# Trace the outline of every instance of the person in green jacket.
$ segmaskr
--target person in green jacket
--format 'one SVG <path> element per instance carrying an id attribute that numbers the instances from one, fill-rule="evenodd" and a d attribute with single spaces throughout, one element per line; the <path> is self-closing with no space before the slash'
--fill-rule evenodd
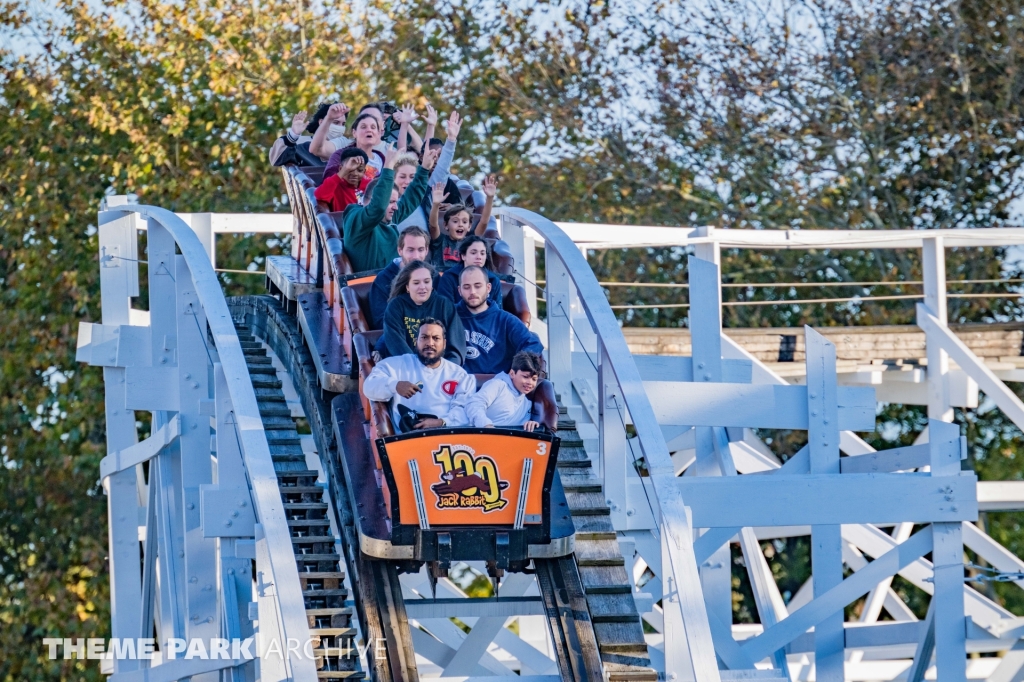
<path id="1" fill-rule="evenodd" d="M 344 250 L 356 272 L 362 272 L 382 269 L 390 263 L 397 248 L 398 236 L 397 225 L 419 207 L 427 190 L 429 174 L 440 153 L 439 149 L 427 150 L 411 183 L 399 199 L 399 190 L 394 187 L 394 166 L 399 154 L 393 147 L 385 152 L 385 163 L 380 175 L 367 186 L 362 204 L 352 204 L 346 207 L 343 216 L 343 238 Z"/>

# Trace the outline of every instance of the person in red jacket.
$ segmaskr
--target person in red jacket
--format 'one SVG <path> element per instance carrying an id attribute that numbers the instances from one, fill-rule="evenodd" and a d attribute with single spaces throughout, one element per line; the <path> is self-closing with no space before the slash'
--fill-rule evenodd
<path id="1" fill-rule="evenodd" d="M 314 194 L 317 200 L 327 203 L 331 211 L 344 211 L 345 207 L 360 202 L 360 184 L 362 183 L 368 158 L 365 152 L 356 147 L 349 147 L 342 150 L 340 165 L 338 173 L 328 178 L 315 190 Z"/>

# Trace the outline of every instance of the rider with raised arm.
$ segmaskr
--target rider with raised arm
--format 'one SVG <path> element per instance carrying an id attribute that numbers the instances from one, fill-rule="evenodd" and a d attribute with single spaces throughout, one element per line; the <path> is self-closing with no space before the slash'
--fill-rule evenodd
<path id="1" fill-rule="evenodd" d="M 385 155 L 385 164 L 380 176 L 366 188 L 363 199 L 365 203 L 348 205 L 343 216 L 343 232 L 344 248 L 356 272 L 381 269 L 387 266 L 397 248 L 398 236 L 397 224 L 419 204 L 427 188 L 427 179 L 439 153 L 427 151 L 411 183 L 400 199 L 398 190 L 393 187 L 394 167 L 399 154 L 395 149 L 389 149 Z"/>

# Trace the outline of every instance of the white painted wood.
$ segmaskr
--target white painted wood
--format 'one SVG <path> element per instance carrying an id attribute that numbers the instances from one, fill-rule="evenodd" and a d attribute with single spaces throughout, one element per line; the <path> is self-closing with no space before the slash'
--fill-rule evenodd
<path id="1" fill-rule="evenodd" d="M 215 234 L 227 233 L 282 234 L 291 232 L 293 227 L 293 213 L 247 213 L 243 214 L 233 213 L 205 213 L 203 214 L 191 214 L 192 216 L 201 215 L 208 216 L 212 229 Z"/>
<path id="2" fill-rule="evenodd" d="M 172 637 L 181 638 L 185 637 L 185 595 L 184 542 L 182 500 L 180 496 L 180 450 L 176 441 L 168 449 L 153 461 L 150 485 L 157 486 L 158 524 L 157 528 L 159 569 L 157 582 L 159 599 L 158 630 L 163 642 Z"/>
<path id="3" fill-rule="evenodd" d="M 957 465 L 955 470 L 959 470 L 959 462 L 966 458 L 965 443 L 962 438 L 958 437 L 945 443 L 916 445 L 884 450 L 861 456 L 844 458 L 840 460 L 841 473 L 872 473 L 908 471 L 932 465 L 931 459 L 933 451 L 945 462 Z"/>
<path id="4" fill-rule="evenodd" d="M 743 526 L 780 526 L 801 525 L 809 519 L 821 524 L 884 524 L 908 520 L 918 523 L 971 520 L 977 517 L 974 474 L 934 478 L 918 474 L 873 474 L 782 476 L 757 475 L 719 478 L 683 477 L 675 481 L 692 511 L 694 524 L 699 528 L 729 528 L 733 531 L 725 536 L 724 542 Z"/>
<path id="5" fill-rule="evenodd" d="M 643 381 L 654 381 L 667 380 L 689 382 L 694 381 L 693 364 L 692 356 L 633 355 L 633 357 Z M 741 360 L 721 360 L 721 381 L 725 383 L 751 383 L 752 366 L 749 361 Z"/>
<path id="6" fill-rule="evenodd" d="M 928 670 L 932 665 L 932 657 L 935 651 L 935 614 L 934 610 L 935 604 L 933 600 L 921 626 L 913 657 L 906 676 L 907 682 L 923 682 Z"/>
<path id="7" fill-rule="evenodd" d="M 182 679 L 205 679 L 212 674 L 214 680 L 219 678 L 219 671 L 245 663 L 245 659 L 213 659 L 209 660 L 197 658 L 191 659 L 175 659 L 149 669 L 123 673 L 114 673 L 110 678 L 111 682 L 175 682 Z"/>
<path id="8" fill-rule="evenodd" d="M 691 305 L 688 322 L 691 333 L 692 350 L 691 371 L 696 386 L 677 386 L 676 392 L 695 396 L 703 394 L 705 386 L 713 382 L 722 385 L 720 278 L 717 249 L 710 243 L 697 256 L 688 257 L 688 273 Z M 716 646 L 730 646 L 723 638 L 731 638 L 732 612 L 732 564 L 729 546 L 720 547 L 709 559 L 699 564 L 705 603 L 721 624 L 720 630 L 716 637 Z M 711 426 L 702 422 L 683 422 L 694 427 L 695 473 L 698 477 L 721 476 L 723 472 L 716 436 Z M 650 396 L 654 392 L 645 382 L 645 388 Z M 676 399 L 666 397 L 666 404 L 672 404 Z"/>
<path id="9" fill-rule="evenodd" d="M 531 237 L 524 235 L 522 261 L 515 264 L 515 269 L 522 273 L 523 284 L 526 294 L 529 309 L 531 313 L 531 330 L 540 335 L 540 330 L 535 326 L 534 321 L 543 328 L 543 324 L 538 315 L 537 301 L 538 295 L 536 261 L 536 245 Z"/>
<path id="10" fill-rule="evenodd" d="M 843 582 L 843 564 L 841 554 L 841 531 L 838 525 L 815 524 L 812 528 L 811 547 L 813 574 L 813 594 L 816 599 L 823 596 Z M 817 679 L 839 682 L 844 681 L 844 656 L 845 640 L 843 631 L 845 603 L 815 624 L 815 659 Z"/>
<path id="11" fill-rule="evenodd" d="M 127 408 L 152 412 L 161 411 L 178 411 L 180 382 L 176 366 L 167 365 L 161 366 L 148 366 L 126 367 L 125 372 L 125 404 Z"/>
<path id="12" fill-rule="evenodd" d="M 177 289 L 176 308 L 178 351 L 178 382 L 182 489 L 184 493 L 185 568 L 186 574 L 186 637 L 208 640 L 220 635 L 220 616 L 217 592 L 217 543 L 215 539 L 205 537 L 202 530 L 200 486 L 213 483 L 210 453 L 210 418 L 201 414 L 201 402 L 210 398 L 209 375 L 211 370 L 206 340 L 206 316 L 196 294 L 191 271 L 183 255 L 176 256 L 175 280 Z"/>
<path id="13" fill-rule="evenodd" d="M 150 331 L 148 311 L 141 311 L 130 308 L 129 313 L 130 324 L 120 326 L 117 338 L 116 365 L 120 367 L 138 367 L 151 365 Z"/>
<path id="14" fill-rule="evenodd" d="M 877 622 L 883 608 L 889 605 L 902 605 L 904 611 L 900 612 L 895 608 L 890 608 L 890 615 L 897 620 L 903 620 L 904 614 L 909 612 L 909 608 L 899 599 L 891 587 L 892 577 L 882 580 L 869 592 L 859 618 L 859 622 L 863 624 L 869 624 Z M 854 571 L 859 570 L 867 565 L 867 561 L 856 547 L 846 541 L 844 549 L 844 560 Z M 913 523 L 902 523 L 897 526 L 892 535 L 896 543 L 902 543 L 909 537 L 913 529 Z M 852 651 L 849 657 L 850 662 L 856 663 L 863 659 L 864 651 Z M 848 636 L 846 645 L 850 646 Z M 911 612 L 912 619 L 917 620 Z"/>
<path id="15" fill-rule="evenodd" d="M 262 553 L 257 552 L 257 563 L 268 583 L 275 585 L 264 610 L 273 607 L 277 616 L 261 613 L 261 630 L 268 636 L 272 635 L 265 628 L 276 622 L 276 640 L 286 642 L 289 637 L 304 642 L 308 632 L 295 562 L 277 481 L 244 358 L 216 276 L 207 254 L 193 232 L 169 211 L 149 206 L 128 206 L 107 212 L 118 218 L 126 212 L 138 214 L 163 228 L 152 230 L 150 262 L 151 301 L 154 283 L 167 286 L 156 286 L 158 297 L 170 303 L 171 315 L 152 314 L 153 364 L 178 364 L 183 415 L 193 419 L 182 419 L 183 443 L 188 442 L 192 423 L 197 434 L 206 430 L 194 443 L 210 477 L 210 418 L 200 403 L 211 398 L 206 384 L 210 361 L 218 358 L 223 364 L 236 420 L 236 428 L 259 519 L 265 533 Z M 179 463 L 178 447 L 157 458 L 161 508 L 176 510 L 159 529 L 160 553 L 167 556 L 168 571 L 164 574 L 163 558 L 160 569 L 161 622 L 174 630 L 177 616 L 164 620 L 164 608 L 173 613 L 176 595 L 206 587 L 201 581 L 183 583 L 185 568 L 177 563 L 185 549 L 175 550 L 185 529 L 174 529 L 173 520 L 200 510 L 186 508 L 193 494 L 198 498 L 198 488 L 187 485 L 203 475 L 203 466 L 187 476 L 185 462 Z M 311 680 L 317 678 L 313 662 L 291 654 L 288 661 L 294 679 Z M 189 328 L 183 319 L 187 311 L 195 333 L 187 347 L 174 337 Z M 221 630 L 214 588 L 215 620 L 207 623 L 187 623 L 188 630 L 212 624 L 213 637 Z M 193 553 L 212 558 L 211 585 L 217 585 L 216 553 Z M 185 379 L 193 363 L 204 368 L 201 377 Z M 208 321 L 215 345 L 206 347 L 204 330 Z M 189 519 L 189 530 L 202 532 L 198 518 Z M 199 598 L 187 605 L 200 611 L 207 598 Z M 157 325 L 168 319 L 167 334 L 158 333 Z M 178 267 L 184 267 L 190 282 L 181 282 Z M 189 313 L 183 303 L 186 299 L 194 305 Z M 184 499 L 173 494 L 186 488 Z M 176 244 L 182 256 L 172 257 Z"/>
<path id="16" fill-rule="evenodd" d="M 507 616 L 481 617 L 474 624 L 468 636 L 445 666 L 441 676 L 471 675 L 483 654 L 507 621 Z M 518 597 L 526 593 L 534 584 L 534 576 L 517 572 L 506 575 L 500 586 L 501 597 Z"/>
<path id="17" fill-rule="evenodd" d="M 134 638 L 141 629 L 139 604 L 142 598 L 141 558 L 138 537 L 139 511 L 136 468 L 132 467 L 110 476 L 104 485 L 107 495 L 109 556 L 111 600 L 111 636 L 119 638 Z M 137 264 L 116 259 L 111 256 L 131 253 L 130 242 L 136 238 L 134 217 L 103 212 L 99 221 L 100 274 L 102 322 L 105 327 L 116 327 L 129 324 L 130 293 L 132 289 L 132 265 L 137 276 Z M 134 413 L 124 407 L 124 368 L 104 367 L 106 433 L 108 457 L 136 445 L 137 437 Z M 114 662 L 115 674 L 138 669 L 138 662 L 133 660 L 118 660 Z"/>
<path id="18" fill-rule="evenodd" d="M 1024 481 L 978 481 L 978 489 L 979 511 L 1001 511 L 1024 510 Z"/>
<path id="19" fill-rule="evenodd" d="M 965 682 L 966 678 L 966 635 L 964 627 L 964 600 L 962 596 L 964 571 L 961 523 L 937 523 L 932 525 L 933 547 L 934 592 L 933 596 L 934 614 L 935 657 L 938 679 L 953 682 Z"/>
<path id="20" fill-rule="evenodd" d="M 808 439 L 809 467 L 811 474 L 836 474 L 840 473 L 839 450 L 839 425 L 837 401 L 836 358 L 835 346 L 809 326 L 805 326 L 807 381 Z M 843 580 L 842 539 L 840 526 L 815 523 L 812 527 L 811 550 L 813 593 L 817 599 L 841 584 Z M 843 605 L 816 624 L 814 633 L 816 678 L 825 682 L 843 682 L 845 637 L 843 628 L 844 618 Z"/>
<path id="21" fill-rule="evenodd" d="M 702 682 L 721 682 L 707 613 L 698 586 L 699 576 L 692 548 L 692 530 L 682 496 L 674 484 L 674 467 L 647 395 L 615 318 L 595 277 L 574 243 L 551 222 L 539 215 L 520 209 L 500 209 L 498 215 L 508 215 L 531 228 L 545 240 L 547 270 L 550 274 L 553 261 L 561 260 L 567 271 L 573 273 L 580 300 L 598 337 L 605 343 L 615 377 L 622 391 L 623 400 L 639 434 L 637 443 L 648 465 L 652 492 L 661 515 L 662 559 L 660 574 L 676 581 L 678 602 L 669 611 L 678 610 L 680 621 L 666 617 L 666 640 L 679 643 L 675 650 L 688 652 L 689 661 L 682 660 L 681 655 L 666 655 L 666 674 L 689 675 Z M 549 340 L 554 338 L 549 323 Z M 549 313 L 549 321 L 557 319 Z"/>
<path id="22" fill-rule="evenodd" d="M 174 268 L 175 241 L 171 233 L 154 220 L 148 220 L 147 246 L 150 311 L 157 311 L 157 315 L 151 315 L 150 324 L 151 360 L 154 367 L 176 366 L 177 330 L 176 317 L 173 313 L 175 305 L 176 284 L 174 280 Z"/>
<path id="23" fill-rule="evenodd" d="M 868 556 L 879 557 L 896 546 L 895 539 L 874 526 L 858 525 L 848 525 L 843 527 L 843 537 L 854 544 Z M 964 597 L 966 614 L 983 627 L 990 627 L 1008 618 L 1013 618 L 1013 614 L 967 585 L 962 587 Z M 932 571 L 932 562 L 924 559 L 919 559 L 901 570 L 899 574 L 921 590 L 929 594 L 933 594 Z"/>
<path id="24" fill-rule="evenodd" d="M 938 343 L 960 367 L 968 371 L 978 384 L 979 388 L 1019 427 L 1024 427 L 1024 404 L 979 358 L 928 309 L 919 304 L 917 308 L 917 323 L 928 334 L 929 344 Z"/>
<path id="25" fill-rule="evenodd" d="M 732 635 L 732 629 L 730 625 L 721 621 L 715 611 L 708 611 L 716 648 L 715 653 L 729 669 L 752 669 L 755 665 L 755 661 L 737 644 Z M 666 639 L 666 658 L 670 657 L 672 649 L 670 640 Z"/>
<path id="26" fill-rule="evenodd" d="M 255 530 L 256 568 L 254 587 L 258 613 L 256 642 L 253 648 L 258 652 L 261 680 L 266 677 L 272 680 L 285 680 L 289 678 L 286 662 L 282 653 L 287 647 L 287 639 L 282 640 L 281 635 L 285 630 L 281 613 L 281 591 L 273 572 L 269 570 L 272 565 L 271 544 L 266 536 L 262 524 L 257 524 Z M 274 655 L 275 650 L 280 653 Z"/>
<path id="27" fill-rule="evenodd" d="M 689 322 L 693 351 L 691 370 L 694 374 L 694 380 L 701 383 L 722 383 L 721 293 L 719 269 L 716 262 L 692 256 L 688 260 L 688 272 L 690 287 L 691 307 L 689 313 Z"/>
<path id="28" fill-rule="evenodd" d="M 1022 682 L 1024 679 L 1024 641 L 1018 641 L 1011 649 L 1004 654 L 997 668 L 988 678 L 988 682 Z"/>
<path id="29" fill-rule="evenodd" d="M 811 603 L 791 613 L 789 617 L 774 627 L 757 636 L 746 641 L 741 647 L 752 659 L 758 660 L 770 654 L 796 637 L 868 591 L 881 579 L 895 574 L 931 549 L 931 534 L 923 530 L 910 538 L 824 594 L 816 597 Z"/>
<path id="30" fill-rule="evenodd" d="M 417 628 L 411 628 L 412 641 L 417 655 L 424 658 L 442 668 L 454 654 L 455 649 L 444 642 Z M 495 673 L 480 665 L 475 671 L 475 675 L 482 677 L 491 676 Z"/>
<path id="31" fill-rule="evenodd" d="M 557 254 L 548 249 L 545 256 L 545 270 L 546 274 L 545 293 L 548 332 L 547 347 L 547 366 L 548 376 L 558 392 L 567 398 L 572 378 L 572 331 L 569 324 L 570 294 L 571 281 Z"/>
<path id="32" fill-rule="evenodd" d="M 961 595 L 964 575 L 961 523 L 936 523 L 932 525 L 933 541 L 933 552 L 934 590 L 932 605 L 936 669 L 940 679 L 954 682 L 966 680 L 966 664 L 964 653 L 966 646 L 966 636 L 964 628 L 964 601 Z M 960 426 L 931 418 L 928 425 L 931 450 L 931 473 L 934 478 L 957 473 L 961 469 L 959 460 L 952 460 L 943 452 L 942 443 L 955 440 L 959 442 Z"/>
<path id="33" fill-rule="evenodd" d="M 214 367 L 215 386 L 215 418 L 216 428 L 217 484 L 221 489 L 244 488 L 248 498 L 248 486 L 237 434 L 235 430 L 236 421 L 222 363 L 216 363 Z"/>
<path id="34" fill-rule="evenodd" d="M 752 528 L 741 528 L 739 539 L 760 622 L 764 628 L 770 628 L 789 615 L 787 608 Z M 714 428 L 716 450 L 724 476 L 737 476 L 737 469 L 733 459 L 730 444 L 724 429 Z M 784 650 L 774 652 L 773 663 L 787 680 L 790 676 L 788 662 Z"/>
<path id="35" fill-rule="evenodd" d="M 1011 573 L 1024 573 L 1024 560 L 1022 560 L 982 531 L 975 524 L 965 521 L 962 526 L 962 534 L 964 545 L 976 553 L 993 567 L 1000 571 Z M 1024 587 L 1024 580 L 1016 580 L 1015 583 L 1019 586 Z"/>
<path id="36" fill-rule="evenodd" d="M 1016 228 L 939 229 L 921 230 L 781 230 L 735 229 L 704 231 L 699 227 L 671 227 L 557 222 L 557 226 L 573 241 L 587 244 L 589 248 L 620 248 L 646 246 L 695 246 L 714 243 L 720 248 L 783 249 L 872 249 L 921 248 L 927 238 L 942 237 L 946 247 L 991 247 L 1024 244 L 1024 229 Z"/>
<path id="37" fill-rule="evenodd" d="M 740 527 L 711 528 L 694 542 L 694 551 L 698 562 L 702 563 L 724 543 L 728 541 L 740 531 Z M 792 457 L 781 467 L 765 474 L 784 476 L 807 472 L 807 450 L 806 446 Z"/>
<path id="38" fill-rule="evenodd" d="M 216 268 L 216 249 L 215 234 L 212 222 L 212 214 L 208 213 L 193 213 L 186 222 L 199 239 L 200 242 L 206 252 L 212 266 Z"/>
<path id="39" fill-rule="evenodd" d="M 117 343 L 120 326 L 111 325 L 107 326 L 83 321 L 79 323 L 76 352 L 76 361 L 86 363 L 95 366 L 117 366 Z"/>
<path id="40" fill-rule="evenodd" d="M 100 478 L 104 479 L 113 474 L 131 468 L 156 456 L 179 435 L 179 423 L 176 416 L 172 420 L 157 430 L 147 439 L 104 457 L 100 464 Z"/>
<path id="41" fill-rule="evenodd" d="M 625 529 L 627 524 L 627 497 L 626 490 L 630 469 L 635 473 L 632 457 L 627 455 L 624 406 L 617 383 L 611 371 L 611 363 L 604 345 L 599 343 L 598 388 L 598 432 L 600 456 L 596 474 L 602 481 L 605 499 L 611 511 L 611 522 L 616 529 Z"/>
<path id="42" fill-rule="evenodd" d="M 926 330 L 926 349 L 928 364 L 927 372 L 928 382 L 928 414 L 931 418 L 946 421 L 952 421 L 953 413 L 951 402 L 949 367 L 949 356 L 939 340 Z M 922 250 L 923 279 L 925 298 L 923 305 L 932 313 L 944 328 L 947 323 L 946 280 L 945 267 L 945 249 L 942 235 L 924 239 Z"/>
<path id="43" fill-rule="evenodd" d="M 900 380 L 906 372 L 878 372 L 880 382 L 874 385 L 879 402 L 890 402 L 914 405 L 928 405 L 928 382 L 916 383 Z M 960 370 L 950 369 L 946 375 L 949 392 L 949 404 L 953 407 L 961 407 L 974 408 L 978 407 L 978 386 L 968 374 Z M 865 382 L 847 380 L 854 375 L 839 374 L 843 384 L 860 384 Z M 1013 379 L 996 372 L 1004 381 Z"/>
<path id="44" fill-rule="evenodd" d="M 433 679 L 439 682 L 559 682 L 562 678 L 557 675 L 518 675 L 495 677 L 497 676 L 475 675 L 472 677 L 461 676 L 455 677 L 438 677 Z"/>
<path id="45" fill-rule="evenodd" d="M 650 397 L 658 424 L 764 428 L 807 429 L 807 391 L 805 386 L 749 384 L 706 383 L 697 391 L 681 382 L 661 381 L 647 381 L 642 384 Z M 869 430 L 874 428 L 875 412 L 874 390 L 870 387 L 839 386 L 837 390 L 839 428 L 843 430 Z"/>
<path id="46" fill-rule="evenodd" d="M 474 611 L 476 607 L 463 608 L 461 613 L 454 609 L 442 613 L 442 618 L 423 618 L 418 614 L 414 619 L 416 624 L 425 628 L 447 648 L 434 650 L 434 654 L 440 658 L 430 658 L 441 667 L 448 662 L 468 636 L 447 617 L 455 616 L 471 627 L 477 624 L 478 616 L 467 613 Z M 516 636 L 506 628 L 501 628 L 494 638 L 494 642 L 536 673 L 545 674 L 558 671 L 555 661 L 523 639 Z M 421 606 L 416 602 L 432 598 L 431 587 L 424 568 L 417 574 L 403 574 L 400 578 L 408 614 L 421 608 L 434 609 L 434 606 Z M 467 595 L 449 579 L 440 579 L 436 585 L 436 598 L 457 599 L 466 599 Z M 480 670 L 501 674 L 508 672 L 508 668 L 490 653 L 485 652 L 482 657 Z M 526 616 L 531 619 L 537 617 L 545 647 L 551 649 L 545 616 Z M 540 595 L 535 588 L 526 590 L 526 596 Z M 421 650 L 417 646 L 417 652 L 425 656 Z M 495 615 L 492 607 L 490 614 Z"/>

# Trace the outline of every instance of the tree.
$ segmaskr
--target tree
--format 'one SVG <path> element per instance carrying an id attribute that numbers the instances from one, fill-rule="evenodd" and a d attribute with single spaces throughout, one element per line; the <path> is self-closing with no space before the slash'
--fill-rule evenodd
<path id="1" fill-rule="evenodd" d="M 681 7 L 670 3 L 658 5 L 648 21 L 633 22 L 645 39 L 639 46 L 657 80 L 657 108 L 649 123 L 664 135 L 666 155 L 682 165 L 696 184 L 707 190 L 700 218 L 715 226 L 772 229 L 857 229 L 986 227 L 1006 224 L 1012 203 L 1021 197 L 1022 105 L 1020 18 L 1014 7 L 995 3 L 858 3 L 847 0 L 778 1 L 769 3 L 723 0 Z M 816 251 L 782 252 L 729 251 L 722 254 L 730 284 L 761 285 L 726 289 L 726 300 L 776 300 L 922 293 L 919 286 L 898 283 L 921 281 L 921 266 L 914 251 Z M 724 309 L 728 327 L 914 323 L 913 299 L 824 305 L 733 307 Z M 996 410 L 966 410 L 956 416 L 973 442 L 971 464 L 982 478 L 1018 478 L 1014 441 L 1021 432 Z M 634 282 L 641 267 L 647 279 L 680 281 L 686 262 L 670 250 L 645 254 L 600 254 L 597 267 L 607 278 Z M 986 280 L 1021 277 L 1018 269 L 1007 266 L 1002 248 L 948 251 L 946 276 L 951 280 Z M 981 322 L 1021 318 L 1016 298 L 952 298 L 949 309 L 951 322 Z M 925 423 L 921 407 L 890 405 L 879 416 L 879 423 L 897 424 L 898 442 L 885 441 L 881 433 L 866 434 L 876 446 L 892 447 L 912 441 Z M 800 539 L 765 547 L 777 576 L 805 575 Z M 628 324 L 683 324 L 686 310 L 629 311 Z M 1005 541 L 1017 543 L 1019 514 L 988 515 L 988 530 Z M 773 433 L 772 447 L 785 457 L 806 440 L 804 433 Z M 999 584 L 994 591 L 1018 612 L 1024 605 L 1018 594 Z M 1008 291 L 1005 286 L 973 285 L 953 288 L 975 292 Z M 923 593 L 904 593 L 923 616 Z M 891 281 L 891 286 L 867 287 L 844 284 L 862 281 Z M 822 283 L 820 287 L 792 289 L 781 282 Z M 612 291 L 613 302 L 638 293 L 628 289 Z M 678 302 L 678 291 L 664 295 Z"/>
<path id="2" fill-rule="evenodd" d="M 266 163 L 266 149 L 293 113 L 335 93 L 367 99 L 369 87 L 360 64 L 368 43 L 354 37 L 349 24 L 331 19 L 352 12 L 346 3 L 329 1 L 316 10 L 280 0 L 232 2 L 116 3 L 107 8 L 60 1 L 56 17 L 32 16 L 29 3 L 3 5 L 0 24 L 8 37 L 17 32 L 47 36 L 40 50 L 17 54 L 3 48 L 0 106 L 5 124 L 0 131 L 0 276 L 3 326 L 0 409 L 0 584 L 0 680 L 71 678 L 101 679 L 96 661 L 48 661 L 42 637 L 97 637 L 109 632 L 106 556 L 105 501 L 96 481 L 104 446 L 102 375 L 99 370 L 77 366 L 73 358 L 78 321 L 99 321 L 95 213 L 105 192 L 136 193 L 142 202 L 185 211 L 266 211 L 280 208 L 281 176 Z"/>
<path id="3" fill-rule="evenodd" d="M 263 155 L 294 113 L 337 98 L 354 105 L 381 99 L 458 109 L 469 121 L 460 137 L 456 171 L 463 177 L 500 173 L 501 199 L 561 220 L 647 224 L 808 229 L 1000 225 L 1020 193 L 1020 16 L 1003 5 L 913 2 L 893 8 L 880 3 L 719 0 L 688 5 L 655 2 L 642 13 L 630 5 L 592 0 L 547 0 L 527 6 L 500 6 L 475 0 L 456 4 L 277 0 L 112 0 L 104 6 L 59 0 L 45 16 L 28 0 L 0 2 L 0 150 L 0 319 L 4 326 L 0 397 L 0 593 L 0 680 L 100 676 L 94 665 L 44 659 L 43 636 L 102 636 L 107 630 L 104 500 L 94 481 L 104 449 L 101 375 L 74 363 L 76 321 L 99 320 L 94 215 L 103 194 L 135 192 L 141 201 L 180 211 L 284 211 L 280 177 Z M 756 253 L 722 254 L 732 283 L 824 282 L 822 288 L 729 288 L 736 300 L 915 293 L 916 287 L 856 288 L 851 281 L 907 282 L 921 279 L 915 255 L 889 251 Z M 906 301 L 874 301 L 842 306 L 728 307 L 727 326 L 871 324 L 913 320 Z M 681 249 L 594 252 L 591 262 L 601 280 L 684 282 L 687 255 Z M 976 439 L 973 464 L 983 475 L 1018 476 L 1016 430 L 994 410 L 957 414 Z M 286 244 L 243 236 L 221 239 L 219 264 L 241 269 Z M 1003 276 L 1001 251 L 950 253 L 951 278 L 991 279 Z M 1020 319 L 1020 307 L 1005 299 L 968 299 L 951 304 L 951 320 Z M 774 547 L 773 566 L 787 586 L 806 576 L 805 546 Z M 686 323 L 686 308 L 622 311 L 625 325 L 678 326 Z M 685 303 L 681 290 L 609 290 L 612 303 Z M 881 418 L 901 424 L 901 439 L 920 429 L 920 409 L 892 406 Z M 989 529 L 997 538 L 1020 542 L 1013 522 L 990 518 Z M 260 278 L 226 275 L 231 293 L 259 290 Z M 799 435 L 774 434 L 780 453 L 796 445 Z"/>

